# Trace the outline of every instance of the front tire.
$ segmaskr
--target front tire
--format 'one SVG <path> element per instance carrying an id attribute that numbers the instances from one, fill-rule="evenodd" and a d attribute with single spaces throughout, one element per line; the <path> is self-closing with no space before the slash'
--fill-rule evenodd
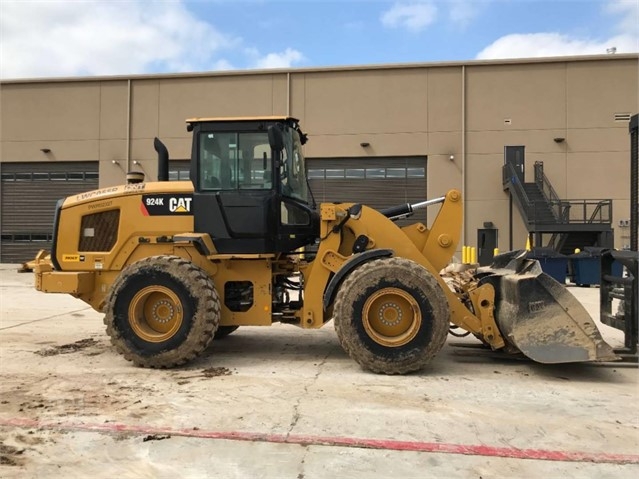
<path id="1" fill-rule="evenodd" d="M 426 269 L 413 261 L 401 258 L 385 258 L 371 261 L 354 270 L 345 280 L 338 291 L 334 306 L 334 319 L 337 336 L 344 350 L 363 367 L 377 373 L 390 374 L 402 374 L 422 369 L 443 346 L 447 335 L 450 315 L 447 299 L 435 277 Z"/>
<path id="2" fill-rule="evenodd" d="M 178 256 L 155 256 L 144 259 L 125 268 L 113 285 L 107 301 L 104 322 L 113 345 L 125 358 L 142 367 L 167 368 L 181 365 L 193 359 L 203 352 L 210 343 L 218 327 L 220 315 L 220 301 L 212 280 L 203 270 Z"/>

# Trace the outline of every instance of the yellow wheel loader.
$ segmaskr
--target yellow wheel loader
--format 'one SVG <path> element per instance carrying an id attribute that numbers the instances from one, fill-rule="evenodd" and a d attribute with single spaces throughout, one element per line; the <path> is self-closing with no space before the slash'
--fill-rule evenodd
<path id="1" fill-rule="evenodd" d="M 523 354 L 536 361 L 548 363 L 615 359 L 614 352 L 602 339 L 592 319 L 564 287 L 542 272 L 538 263 L 513 252 L 497 257 L 494 265 L 448 280 L 440 275 L 457 249 L 462 221 L 462 196 L 454 189 L 441 198 L 376 210 L 361 204 L 325 203 L 316 208 L 310 198 L 302 147 L 307 138 L 293 117 L 265 117 L 261 118 L 199 118 L 187 120 L 187 129 L 193 133 L 190 181 L 168 181 L 168 151 L 158 139 L 153 143 L 158 154 L 158 182 L 138 182 L 135 174 L 127 184 L 95 190 L 61 200 L 55 210 L 53 251 L 40 252 L 32 264 L 38 291 L 70 293 L 105 314 L 104 323 L 114 346 L 125 358 L 140 366 L 161 368 L 179 366 L 201 354 L 213 340 L 232 333 L 237 327 L 286 323 L 305 328 L 320 328 L 332 319 L 342 348 L 361 366 L 376 373 L 401 374 L 421 369 L 441 350 L 451 324 L 472 334 L 494 350 Z M 430 205 L 441 205 L 430 229 L 420 222 L 400 228 L 395 221 Z"/>

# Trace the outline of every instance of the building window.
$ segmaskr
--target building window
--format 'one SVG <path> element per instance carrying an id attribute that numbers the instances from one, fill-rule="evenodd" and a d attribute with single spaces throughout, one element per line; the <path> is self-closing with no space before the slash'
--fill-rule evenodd
<path id="1" fill-rule="evenodd" d="M 407 168 L 407 177 L 410 178 L 425 178 L 425 168 L 421 167 L 417 167 L 419 168 Z"/>
<path id="2" fill-rule="evenodd" d="M 24 172 L 2 173 L 1 176 L 1 181 L 5 182 L 22 181 L 76 181 L 93 180 L 98 179 L 99 175 L 97 172 L 84 172 L 80 171 L 78 172 Z"/>
<path id="3" fill-rule="evenodd" d="M 345 177 L 349 179 L 364 179 L 365 177 L 365 169 L 361 168 L 357 168 L 359 169 L 346 169 L 345 172 Z"/>
<path id="4" fill-rule="evenodd" d="M 314 167 L 308 170 L 308 175 L 309 179 L 347 179 L 352 180 L 377 179 L 390 178 L 394 179 L 401 178 L 425 178 L 425 168 L 421 167 L 400 168 L 396 167 L 390 167 L 386 168 L 382 167 L 372 168 L 326 168 L 326 169 Z"/>

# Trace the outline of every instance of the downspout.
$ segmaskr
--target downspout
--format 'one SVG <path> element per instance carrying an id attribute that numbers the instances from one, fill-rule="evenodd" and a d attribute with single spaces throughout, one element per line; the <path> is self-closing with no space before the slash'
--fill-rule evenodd
<path id="1" fill-rule="evenodd" d="M 467 245 L 466 225 L 467 211 L 466 205 L 468 204 L 466 196 L 466 72 L 465 65 L 462 65 L 461 100 L 461 159 L 462 161 L 461 166 L 462 182 L 461 189 L 462 199 L 464 203 L 462 223 L 462 245 Z"/>
<path id="2" fill-rule="evenodd" d="M 513 201 L 511 188 L 509 188 L 509 251 L 512 251 L 514 242 L 513 239 Z"/>
<path id="3" fill-rule="evenodd" d="M 131 124 L 131 81 L 130 77 L 127 81 L 127 115 L 126 138 L 126 174 L 131 170 L 130 164 L 131 156 L 131 130 L 130 132 Z"/>
<path id="4" fill-rule="evenodd" d="M 2 230 L 2 208 L 0 208 L 0 261 L 1 263 L 2 255 L 2 242 L 1 238 Z M 2 182 L 1 177 L 2 167 L 2 163 L 0 160 L 0 199 L 2 196 Z"/>
<path id="5" fill-rule="evenodd" d="M 290 106 L 291 100 L 290 96 L 291 88 L 291 77 L 290 72 L 287 72 L 287 85 L 286 116 L 290 117 L 291 113 L 290 112 Z"/>

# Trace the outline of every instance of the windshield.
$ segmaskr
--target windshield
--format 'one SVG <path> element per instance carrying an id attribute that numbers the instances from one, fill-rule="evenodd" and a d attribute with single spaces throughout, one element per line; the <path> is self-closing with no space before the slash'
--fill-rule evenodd
<path id="1" fill-rule="evenodd" d="M 271 150 L 266 132 L 201 132 L 199 140 L 200 146 L 199 176 L 200 188 L 204 190 L 266 189 L 272 189 Z"/>
<path id="2" fill-rule="evenodd" d="M 308 189 L 306 179 L 306 175 L 305 162 L 302 150 L 302 146 L 298 132 L 289 128 L 290 135 L 285 135 L 285 147 L 282 153 L 282 163 L 280 169 L 281 186 L 283 195 L 299 199 L 308 203 Z"/>

